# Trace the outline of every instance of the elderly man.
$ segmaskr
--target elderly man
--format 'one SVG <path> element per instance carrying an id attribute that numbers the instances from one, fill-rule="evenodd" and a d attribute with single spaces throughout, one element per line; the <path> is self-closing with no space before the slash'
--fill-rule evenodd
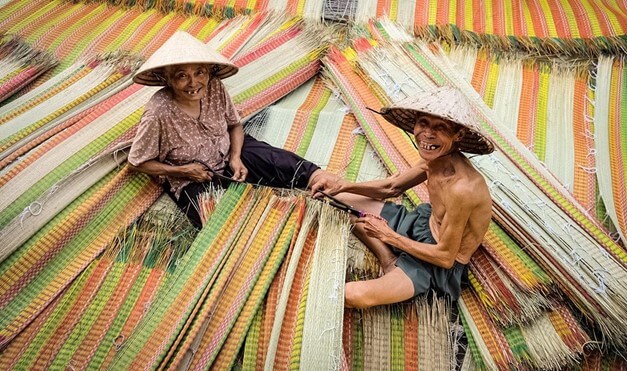
<path id="1" fill-rule="evenodd" d="M 431 291 L 455 300 L 460 296 L 462 280 L 467 273 L 467 263 L 482 241 L 491 220 L 492 200 L 484 179 L 462 152 L 478 154 L 487 154 L 493 151 L 493 144 L 482 134 L 477 117 L 461 92 L 451 87 L 442 87 L 404 100 L 395 105 L 383 109 L 382 114 L 388 121 L 413 135 L 421 158 L 419 163 L 405 172 L 385 179 L 358 183 L 329 178 L 321 179 L 313 184 L 312 192 L 315 196 L 321 190 L 366 213 L 364 217 L 354 218 L 354 234 L 374 253 L 381 265 L 384 274 L 378 279 L 346 283 L 345 306 L 359 308 L 400 302 Z M 423 203 L 411 212 L 401 205 L 381 201 L 395 196 L 425 181 L 431 203 Z"/>

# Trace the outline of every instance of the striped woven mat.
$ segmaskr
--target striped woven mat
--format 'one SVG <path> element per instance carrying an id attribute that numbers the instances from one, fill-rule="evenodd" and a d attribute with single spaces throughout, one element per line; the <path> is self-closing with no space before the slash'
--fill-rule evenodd
<path id="1" fill-rule="evenodd" d="M 158 0 L 146 3 L 127 0 L 118 4 L 137 8 L 200 16 L 215 14 L 228 17 L 272 10 L 278 10 L 310 19 L 353 20 L 365 24 L 369 19 L 386 17 L 423 37 L 442 38 L 453 42 L 461 39 L 479 43 L 489 43 L 504 47 L 524 47 L 529 49 L 552 50 L 566 49 L 581 50 L 588 48 L 601 50 L 608 49 L 618 52 L 625 47 L 625 41 L 619 37 L 627 32 L 627 5 L 624 0 L 609 2 L 597 0 L 571 0 L 512 2 L 497 0 L 478 2 L 442 0 L 438 1 L 416 0 L 336 0 L 332 1 L 310 0 L 269 0 L 265 1 L 217 0 L 186 2 L 170 2 Z"/>
<path id="2" fill-rule="evenodd" d="M 172 273 L 171 267 L 179 260 L 193 239 L 196 232 L 191 226 L 181 223 L 181 215 L 174 214 L 166 215 L 154 212 L 145 214 L 138 222 L 123 230 L 105 246 L 102 256 L 91 262 L 83 272 L 56 298 L 45 309 L 26 330 L 22 331 L 2 352 L 0 359 L 3 369 L 18 368 L 55 368 L 69 366 L 80 368 L 105 368 L 111 361 L 112 357 L 135 329 L 153 301 L 157 299 Z"/>

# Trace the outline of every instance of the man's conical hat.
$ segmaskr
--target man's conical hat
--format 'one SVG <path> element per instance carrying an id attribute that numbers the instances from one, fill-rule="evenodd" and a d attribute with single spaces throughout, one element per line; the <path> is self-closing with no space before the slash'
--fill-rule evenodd
<path id="1" fill-rule="evenodd" d="M 426 91 L 404 99 L 396 104 L 382 108 L 381 113 L 384 118 L 396 126 L 412 134 L 416 120 L 421 115 L 426 114 L 442 118 L 460 125 L 469 129 L 458 144 L 459 151 L 476 154 L 488 154 L 494 151 L 494 145 L 482 131 L 479 119 L 469 102 L 459 90 L 450 86 L 444 86 L 430 91 Z"/>
<path id="2" fill-rule="evenodd" d="M 148 59 L 133 76 L 133 81 L 139 84 L 153 86 L 165 85 L 164 67 L 168 66 L 193 63 L 208 64 L 214 66 L 212 71 L 214 75 L 219 78 L 225 78 L 237 73 L 238 67 L 226 58 L 206 45 L 201 41 L 188 33 L 181 31 L 177 31 L 157 50 Z"/>

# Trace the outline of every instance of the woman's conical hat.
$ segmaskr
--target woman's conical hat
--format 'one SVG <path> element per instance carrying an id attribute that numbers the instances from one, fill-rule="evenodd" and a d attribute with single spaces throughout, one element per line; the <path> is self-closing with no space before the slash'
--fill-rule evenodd
<path id="1" fill-rule="evenodd" d="M 238 67 L 226 58 L 206 45 L 201 41 L 188 33 L 181 31 L 177 31 L 157 50 L 148 59 L 140 68 L 133 77 L 133 81 L 139 84 L 153 86 L 165 85 L 164 67 L 174 65 L 194 63 L 208 64 L 214 66 L 213 75 L 219 78 L 225 78 L 237 73 Z"/>
<path id="2" fill-rule="evenodd" d="M 427 114 L 445 119 L 465 127 L 469 129 L 458 144 L 459 151 L 476 154 L 488 154 L 494 151 L 494 145 L 482 131 L 479 119 L 469 102 L 459 90 L 451 86 L 444 86 L 433 90 L 419 93 L 390 106 L 382 108 L 381 113 L 384 118 L 396 126 L 412 134 L 416 120 L 421 115 Z"/>

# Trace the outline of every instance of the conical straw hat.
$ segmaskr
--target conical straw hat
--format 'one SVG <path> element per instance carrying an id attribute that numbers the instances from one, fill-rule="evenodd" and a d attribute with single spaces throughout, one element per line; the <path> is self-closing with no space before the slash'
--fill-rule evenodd
<path id="1" fill-rule="evenodd" d="M 463 126 L 469 129 L 458 144 L 460 151 L 475 154 L 488 154 L 494 151 L 494 145 L 482 131 L 478 117 L 467 100 L 459 90 L 450 86 L 443 86 L 431 91 L 422 92 L 413 96 L 406 98 L 399 102 L 390 106 L 382 108 L 381 113 L 384 118 L 396 126 L 412 134 L 416 120 L 421 115 L 427 114 L 445 119 Z"/>
<path id="2" fill-rule="evenodd" d="M 135 83 L 152 86 L 156 86 L 165 85 L 164 66 L 195 63 L 209 64 L 215 66 L 213 71 L 214 75 L 220 78 L 225 78 L 237 73 L 238 69 L 232 62 L 191 35 L 182 31 L 177 31 L 143 64 L 133 77 Z"/>

